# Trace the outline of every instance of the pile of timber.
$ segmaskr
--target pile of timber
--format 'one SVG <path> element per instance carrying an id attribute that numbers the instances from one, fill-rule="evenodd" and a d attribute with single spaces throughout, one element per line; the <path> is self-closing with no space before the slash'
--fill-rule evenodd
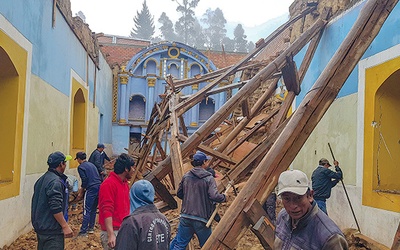
<path id="1" fill-rule="evenodd" d="M 315 127 L 336 97 L 345 81 L 375 37 L 392 9 L 397 4 L 397 0 L 368 0 L 359 15 L 358 19 L 330 62 L 295 111 L 291 113 L 292 104 L 296 95 L 300 93 L 300 87 L 330 16 L 330 10 L 326 9 L 306 31 L 278 55 L 274 54 L 267 59 L 257 60 L 258 55 L 265 54 L 266 47 L 278 39 L 283 39 L 282 35 L 296 22 L 316 9 L 311 6 L 281 26 L 268 37 L 257 42 L 255 49 L 235 65 L 193 78 L 175 81 L 170 77 L 166 80 L 167 88 L 160 103 L 154 105 L 150 120 L 138 154 L 137 170 L 154 185 L 157 195 L 167 207 L 173 209 L 178 207 L 174 194 L 184 172 L 184 167 L 190 160 L 190 156 L 199 149 L 212 157 L 211 166 L 220 169 L 225 175 L 218 184 L 218 189 L 222 192 L 229 183 L 238 183 L 250 176 L 243 189 L 232 203 L 206 243 L 203 249 L 233 249 L 246 229 L 250 227 L 265 248 L 272 245 L 274 229 L 261 206 L 276 186 L 279 174 L 287 169 Z M 238 92 L 230 97 L 225 104 L 191 135 L 189 135 L 182 115 L 210 95 L 224 91 L 228 92 L 235 88 L 239 88 Z M 183 87 L 208 82 L 206 86 L 191 96 L 181 96 L 180 91 Z M 307 45 L 307 49 L 299 69 L 292 58 Z M 284 100 L 277 100 L 275 94 L 278 83 L 283 84 L 286 92 Z M 261 89 L 259 97 L 251 101 L 252 94 Z M 240 81 L 233 82 L 239 75 Z"/>

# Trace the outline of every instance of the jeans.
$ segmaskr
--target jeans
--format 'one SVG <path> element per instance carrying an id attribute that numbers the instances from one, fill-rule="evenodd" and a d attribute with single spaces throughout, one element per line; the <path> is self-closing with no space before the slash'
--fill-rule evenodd
<path id="1" fill-rule="evenodd" d="M 87 233 L 88 229 L 93 229 L 95 225 L 96 213 L 97 212 L 98 198 L 99 186 L 97 187 L 92 187 L 87 190 L 86 191 L 84 198 L 84 203 L 83 220 L 82 225 L 80 231 L 81 234 Z"/>
<path id="2" fill-rule="evenodd" d="M 170 245 L 170 250 L 185 250 L 191 239 L 194 233 L 196 234 L 199 242 L 201 248 L 205 243 L 211 234 L 211 227 L 209 228 L 206 227 L 206 223 L 199 221 L 194 220 L 185 218 L 180 218 L 180 223 L 178 227 L 178 231 L 176 237 L 172 241 Z"/>
<path id="3" fill-rule="evenodd" d="M 64 250 L 64 235 L 62 234 L 44 235 L 46 234 L 37 234 L 38 244 L 37 249 L 40 250 Z"/>
<path id="4" fill-rule="evenodd" d="M 326 200 L 315 200 L 320 210 L 321 210 L 327 215 L 328 215 L 326 205 Z"/>

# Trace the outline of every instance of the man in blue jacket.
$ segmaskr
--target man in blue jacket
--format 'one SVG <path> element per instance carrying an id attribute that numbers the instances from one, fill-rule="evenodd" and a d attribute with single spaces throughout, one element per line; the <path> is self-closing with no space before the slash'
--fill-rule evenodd
<path id="1" fill-rule="evenodd" d="M 81 228 L 78 236 L 87 236 L 87 233 L 94 233 L 94 229 L 96 216 L 96 212 L 98 203 L 98 198 L 99 188 L 102 181 L 95 165 L 87 161 L 85 152 L 78 152 L 75 159 L 80 164 L 78 167 L 78 172 L 82 181 L 81 188 L 78 195 L 78 201 L 84 194 L 84 201 L 83 220 Z"/>
<path id="2" fill-rule="evenodd" d="M 323 158 L 319 160 L 319 166 L 313 171 L 311 179 L 312 179 L 312 188 L 314 192 L 314 199 L 318 205 L 319 208 L 327 215 L 326 201 L 331 195 L 331 191 L 334 186 L 343 178 L 342 172 L 339 166 L 339 162 L 335 160 L 334 163 L 336 172 L 329 169 L 331 165 L 327 159 Z"/>
<path id="3" fill-rule="evenodd" d="M 107 155 L 105 151 L 104 152 L 105 145 L 101 143 L 99 143 L 98 142 L 97 147 L 91 154 L 88 161 L 94 164 L 95 165 L 102 180 L 106 177 L 106 172 L 104 166 L 104 160 L 110 161 L 110 159 Z"/>
<path id="4" fill-rule="evenodd" d="M 34 186 L 34 193 L 32 198 L 31 213 L 31 221 L 34 229 L 37 235 L 39 250 L 64 250 L 64 237 L 72 237 L 73 233 L 64 216 L 68 213 L 68 194 L 67 177 L 64 173 L 66 166 L 66 162 L 73 158 L 69 155 L 65 155 L 58 151 L 49 155 L 48 158 L 47 163 L 49 167 L 47 172 L 40 177 L 36 182 Z"/>
<path id="5" fill-rule="evenodd" d="M 172 250 L 185 249 L 194 234 L 196 234 L 201 247 L 203 246 L 211 234 L 211 228 L 205 227 L 214 209 L 213 201 L 219 203 L 227 201 L 225 195 L 218 193 L 216 183 L 211 173 L 205 170 L 207 166 L 206 161 L 208 160 L 206 155 L 202 152 L 197 152 L 193 157 L 191 164 L 194 167 L 182 177 L 177 193 L 178 198 L 182 199 L 182 207 L 180 217 L 180 221 L 177 234 L 171 243 L 170 248 Z"/>

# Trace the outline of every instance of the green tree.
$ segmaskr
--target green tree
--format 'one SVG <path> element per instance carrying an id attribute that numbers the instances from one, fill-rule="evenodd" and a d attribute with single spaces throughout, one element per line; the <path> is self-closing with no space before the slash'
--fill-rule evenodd
<path id="1" fill-rule="evenodd" d="M 196 21 L 195 14 L 194 10 L 200 0 L 182 0 L 182 3 L 177 0 L 171 0 L 174 1 L 178 4 L 176 11 L 182 14 L 182 15 L 175 24 L 175 31 L 180 39 L 184 41 L 182 42 L 189 45 L 194 45 L 189 43 L 190 40 L 193 44 L 193 42 L 195 34 L 195 23 Z"/>
<path id="2" fill-rule="evenodd" d="M 224 46 L 225 51 L 234 51 L 235 47 L 235 43 L 234 40 L 228 37 L 224 37 L 222 41 L 222 43 Z"/>
<path id="3" fill-rule="evenodd" d="M 218 8 L 214 11 L 208 8 L 201 21 L 208 26 L 205 30 L 206 37 L 207 41 L 207 47 L 214 50 L 221 50 L 221 46 L 223 38 L 227 36 L 226 35 L 227 30 L 225 29 L 225 25 L 227 22 L 225 18 L 221 9 Z"/>
<path id="4" fill-rule="evenodd" d="M 204 30 L 200 23 L 198 19 L 197 18 L 194 24 L 194 31 L 195 31 L 193 36 L 190 36 L 191 40 L 192 39 L 194 40 L 189 41 L 191 45 L 197 48 L 198 49 L 205 49 L 206 39 L 204 32 Z"/>
<path id="5" fill-rule="evenodd" d="M 144 0 L 143 5 L 141 12 L 137 12 L 137 15 L 133 18 L 135 26 L 132 30 L 130 36 L 134 38 L 144 39 L 151 40 L 155 32 L 154 20 L 152 16 L 151 15 L 146 3 L 146 0 Z"/>
<path id="6" fill-rule="evenodd" d="M 254 42 L 250 41 L 249 41 L 247 45 L 247 51 L 250 52 L 254 50 L 255 46 Z"/>
<path id="7" fill-rule="evenodd" d="M 177 36 L 174 30 L 174 26 L 172 21 L 170 19 L 166 14 L 167 13 L 163 12 L 158 20 L 158 21 L 161 25 L 160 29 L 161 33 L 161 38 L 162 36 L 163 40 L 170 41 L 177 41 Z"/>
<path id="8" fill-rule="evenodd" d="M 240 52 L 247 52 L 247 42 L 246 37 L 248 37 L 244 34 L 244 30 L 241 24 L 238 24 L 234 30 L 234 31 L 235 51 Z"/>

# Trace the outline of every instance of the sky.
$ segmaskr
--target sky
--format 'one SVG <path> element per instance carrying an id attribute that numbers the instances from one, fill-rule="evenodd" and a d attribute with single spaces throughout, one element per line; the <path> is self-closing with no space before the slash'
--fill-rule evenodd
<path id="1" fill-rule="evenodd" d="M 86 18 L 86 22 L 93 32 L 122 36 L 129 36 L 134 23 L 133 18 L 142 10 L 143 0 L 70 0 L 73 17 L 79 11 L 83 12 Z M 247 0 L 243 1 L 233 0 L 200 0 L 195 10 L 196 15 L 199 19 L 209 8 L 213 10 L 217 8 L 221 9 L 227 22 L 236 22 L 240 23 L 245 27 L 253 27 L 289 12 L 289 6 L 295 0 Z M 154 18 L 154 22 L 157 31 L 159 26 L 158 19 L 163 11 L 171 19 L 174 23 L 180 17 L 176 11 L 177 1 L 182 4 L 183 0 L 146 0 L 150 13 Z"/>

